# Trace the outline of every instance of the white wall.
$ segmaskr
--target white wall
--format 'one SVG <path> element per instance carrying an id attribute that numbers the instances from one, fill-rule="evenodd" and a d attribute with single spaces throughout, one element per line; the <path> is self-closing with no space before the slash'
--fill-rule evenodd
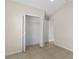
<path id="1" fill-rule="evenodd" d="M 55 39 L 54 37 L 55 41 L 54 42 L 55 44 L 70 50 L 72 51 L 73 49 L 73 5 L 71 1 L 70 3 L 69 3 L 66 5 L 54 15 L 54 35 Z"/>
<path id="2" fill-rule="evenodd" d="M 43 31 L 43 38 L 44 42 L 48 42 L 49 40 L 48 36 L 49 34 L 49 21 L 50 20 L 46 19 L 45 18 L 44 22 L 43 26 L 44 24 Z"/>
<path id="3" fill-rule="evenodd" d="M 5 49 L 6 53 L 5 51 L 6 55 L 12 54 L 18 52 L 22 50 L 22 39 L 21 41 L 22 35 L 21 37 L 22 31 L 22 21 L 24 14 L 28 14 L 36 16 L 40 16 L 39 17 L 43 15 L 43 11 L 36 8 L 34 8 L 30 6 L 25 6 L 14 2 L 8 1 L 6 0 L 6 17 L 5 24 L 6 22 L 5 27 Z"/>
<path id="4" fill-rule="evenodd" d="M 50 43 L 52 41 L 54 41 L 54 20 L 52 16 L 49 20 L 49 39 Z"/>

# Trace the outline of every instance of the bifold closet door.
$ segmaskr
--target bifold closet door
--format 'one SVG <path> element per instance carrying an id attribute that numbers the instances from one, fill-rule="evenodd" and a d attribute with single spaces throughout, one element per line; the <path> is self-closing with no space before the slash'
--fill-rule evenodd
<path id="1" fill-rule="evenodd" d="M 22 29 L 22 46 L 24 53 L 26 50 L 26 16 L 23 16 L 23 20 Z"/>
<path id="2" fill-rule="evenodd" d="M 39 44 L 40 42 L 40 23 L 36 22 L 26 22 L 26 45 L 28 45 Z"/>

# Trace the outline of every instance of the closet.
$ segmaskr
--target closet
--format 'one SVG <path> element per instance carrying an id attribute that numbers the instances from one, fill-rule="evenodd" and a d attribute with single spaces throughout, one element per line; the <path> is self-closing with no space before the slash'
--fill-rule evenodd
<path id="1" fill-rule="evenodd" d="M 30 16 L 26 16 L 26 46 L 31 45 L 38 44 L 40 41 L 40 18 L 38 17 Z"/>
<path id="2" fill-rule="evenodd" d="M 43 45 L 43 21 L 44 19 L 40 17 L 37 16 L 25 15 L 23 19 L 23 43 L 22 41 L 23 45 L 23 50 L 26 51 L 27 46 L 32 45 L 39 44 L 40 47 L 44 46 Z"/>

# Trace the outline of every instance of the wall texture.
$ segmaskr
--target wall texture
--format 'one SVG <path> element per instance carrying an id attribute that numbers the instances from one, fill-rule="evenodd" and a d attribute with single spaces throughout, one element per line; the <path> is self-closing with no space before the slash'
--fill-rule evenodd
<path id="1" fill-rule="evenodd" d="M 73 49 L 73 5 L 71 1 L 70 3 L 69 3 L 60 10 L 54 15 L 54 37 L 55 41 L 54 42 L 55 44 L 70 50 L 72 51 Z"/>
<path id="2" fill-rule="evenodd" d="M 5 27 L 5 39 L 6 37 L 5 42 L 5 49 L 6 53 L 5 51 L 6 55 L 12 54 L 18 52 L 20 52 L 22 49 L 22 39 L 21 41 L 22 35 L 21 37 L 22 31 L 22 21 L 24 14 L 29 14 L 35 16 L 39 16 L 39 17 L 43 15 L 43 11 L 36 8 L 30 7 L 31 6 L 26 6 L 13 2 L 6 0 L 6 17 L 5 24 L 6 22 Z"/>

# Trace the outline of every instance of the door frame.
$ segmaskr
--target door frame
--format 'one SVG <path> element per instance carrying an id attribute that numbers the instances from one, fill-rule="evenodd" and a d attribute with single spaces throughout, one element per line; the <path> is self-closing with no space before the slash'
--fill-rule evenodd
<path id="1" fill-rule="evenodd" d="M 26 15 L 27 15 L 26 13 L 23 17 L 22 22 L 22 51 L 25 52 L 26 50 L 26 39 L 25 41 L 26 37 L 24 36 L 26 36 L 25 31 L 26 33 L 26 27 L 25 29 L 26 22 L 25 24 L 26 20 Z M 40 19 L 40 27 L 41 25 L 40 30 L 40 34 L 41 36 L 39 44 L 40 44 L 40 47 L 43 47 L 44 46 L 43 35 L 43 30 L 44 26 L 43 28 L 44 22 L 44 15 L 40 17 L 40 16 L 28 15 L 29 16 L 39 17 Z"/>

